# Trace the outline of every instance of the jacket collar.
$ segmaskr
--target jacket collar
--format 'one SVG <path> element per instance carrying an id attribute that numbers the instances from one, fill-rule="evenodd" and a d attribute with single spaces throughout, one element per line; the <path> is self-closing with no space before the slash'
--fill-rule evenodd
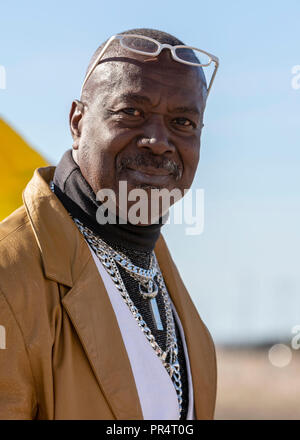
<path id="1" fill-rule="evenodd" d="M 130 364 L 115 315 L 96 265 L 87 263 L 93 258 L 83 237 L 62 204 L 51 190 L 49 184 L 54 175 L 55 167 L 49 166 L 36 169 L 32 178 L 23 192 L 23 201 L 40 250 L 45 276 L 49 279 L 65 285 L 70 288 L 62 302 L 78 334 L 99 384 L 116 419 L 143 419 L 142 412 Z M 161 234 L 155 246 L 155 252 L 168 290 L 183 326 L 190 360 L 194 392 L 196 417 L 200 419 L 213 418 L 216 393 L 216 361 L 214 347 L 210 336 L 195 308 L 170 255 Z"/>
<path id="2" fill-rule="evenodd" d="M 77 228 L 73 221 L 61 203 L 51 190 L 49 184 L 54 174 L 55 169 L 54 165 L 36 169 L 32 178 L 23 192 L 23 201 L 40 250 L 43 264 L 44 272 L 47 278 L 56 281 L 69 287 L 73 285 L 75 277 L 87 256 L 83 251 L 85 242 L 82 240 Z"/>

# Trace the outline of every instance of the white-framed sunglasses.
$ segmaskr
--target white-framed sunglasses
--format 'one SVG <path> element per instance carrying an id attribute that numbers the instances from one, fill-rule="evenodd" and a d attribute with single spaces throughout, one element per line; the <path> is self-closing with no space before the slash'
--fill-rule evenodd
<path id="1" fill-rule="evenodd" d="M 117 34 L 110 37 L 97 57 L 86 75 L 81 90 L 81 95 L 84 86 L 113 40 L 119 40 L 122 47 L 134 53 L 156 57 L 165 48 L 170 50 L 174 60 L 187 65 L 205 67 L 210 66 L 213 61 L 215 67 L 208 86 L 207 95 L 208 96 L 219 66 L 219 59 L 215 56 L 203 50 L 191 46 L 181 45 L 177 45 L 173 46 L 168 44 L 162 44 L 156 40 L 146 36 L 134 34 L 125 34 L 119 35 Z M 199 61 L 200 62 L 195 61 L 195 54 Z"/>

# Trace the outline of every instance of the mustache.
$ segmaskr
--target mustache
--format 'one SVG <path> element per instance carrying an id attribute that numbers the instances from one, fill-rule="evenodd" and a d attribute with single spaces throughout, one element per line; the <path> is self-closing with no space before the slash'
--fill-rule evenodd
<path id="1" fill-rule="evenodd" d="M 146 167 L 151 167 L 159 169 L 163 169 L 167 171 L 175 177 L 175 180 L 179 180 L 182 176 L 182 167 L 178 165 L 175 161 L 167 158 L 159 158 L 151 153 L 147 154 L 148 153 L 139 153 L 132 156 L 121 158 L 117 162 L 117 171 L 120 172 L 125 169 L 131 166 L 137 168 L 141 166 Z"/>

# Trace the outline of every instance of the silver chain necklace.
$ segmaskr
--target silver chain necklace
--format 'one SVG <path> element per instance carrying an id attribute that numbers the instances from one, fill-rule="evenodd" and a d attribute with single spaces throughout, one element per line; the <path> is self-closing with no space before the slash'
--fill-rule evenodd
<path id="1" fill-rule="evenodd" d="M 170 299 L 154 251 L 151 255 L 150 266 L 148 270 L 138 267 L 131 263 L 130 259 L 122 253 L 115 250 L 102 240 L 87 227 L 82 224 L 78 219 L 70 215 L 78 228 L 97 255 L 103 266 L 111 278 L 131 312 L 136 321 L 157 355 L 162 362 L 172 380 L 177 395 L 180 414 L 182 411 L 182 386 L 180 370 L 180 366 L 178 360 L 178 347 L 173 314 L 172 312 Z M 131 299 L 124 284 L 123 280 L 118 269 L 117 264 L 124 268 L 131 276 L 139 282 L 139 290 L 142 296 L 149 299 L 151 304 L 157 327 L 160 320 L 157 304 L 155 298 L 158 292 L 158 285 L 161 290 L 163 300 L 165 308 L 167 325 L 167 336 L 166 351 L 163 351 L 156 341 L 154 336 Z M 54 184 L 52 180 L 50 183 L 50 188 L 54 193 Z M 155 300 L 155 305 L 152 304 Z"/>

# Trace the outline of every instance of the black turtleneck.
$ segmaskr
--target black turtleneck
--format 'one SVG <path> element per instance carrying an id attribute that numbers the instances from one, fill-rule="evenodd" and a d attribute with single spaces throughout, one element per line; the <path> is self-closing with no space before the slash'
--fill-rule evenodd
<path id="1" fill-rule="evenodd" d="M 77 163 L 73 160 L 72 149 L 66 151 L 57 166 L 54 174 L 53 181 L 55 185 L 55 193 L 69 212 L 81 221 L 94 232 L 98 234 L 105 241 L 111 244 L 121 244 L 126 248 L 145 251 L 152 251 L 159 236 L 162 223 L 154 224 L 146 226 L 139 226 L 128 223 L 119 225 L 117 216 L 117 224 L 108 224 L 102 225 L 97 222 L 96 217 L 96 212 L 101 203 L 96 200 L 96 196 L 88 182 L 84 178 Z"/>

